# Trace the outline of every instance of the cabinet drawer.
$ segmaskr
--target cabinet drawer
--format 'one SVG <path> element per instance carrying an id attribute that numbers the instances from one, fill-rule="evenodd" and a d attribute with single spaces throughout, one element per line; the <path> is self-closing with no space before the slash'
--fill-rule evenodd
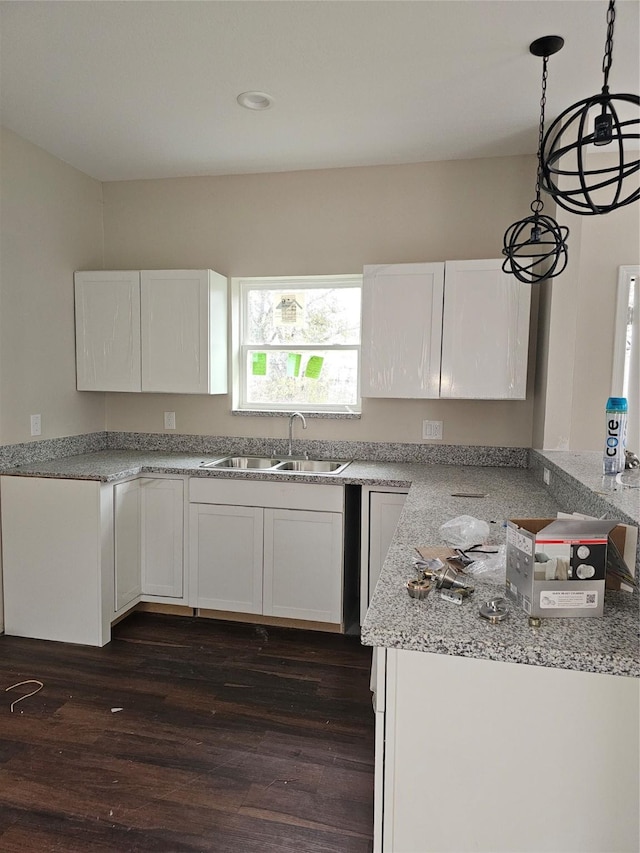
<path id="1" fill-rule="evenodd" d="M 202 503 L 298 509 L 343 512 L 344 490 L 342 486 L 274 481 L 201 478 L 194 477 L 189 480 L 189 502 L 194 503 Z"/>

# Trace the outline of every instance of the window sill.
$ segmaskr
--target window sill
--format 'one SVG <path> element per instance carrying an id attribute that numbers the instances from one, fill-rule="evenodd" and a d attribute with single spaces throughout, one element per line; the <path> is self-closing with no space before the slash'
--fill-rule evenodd
<path id="1" fill-rule="evenodd" d="M 341 412 L 321 411 L 315 412 L 303 411 L 304 418 L 319 419 L 361 419 L 361 412 Z M 293 410 L 285 410 L 281 411 L 271 410 L 232 410 L 231 414 L 235 416 L 258 417 L 273 417 L 288 418 Z"/>

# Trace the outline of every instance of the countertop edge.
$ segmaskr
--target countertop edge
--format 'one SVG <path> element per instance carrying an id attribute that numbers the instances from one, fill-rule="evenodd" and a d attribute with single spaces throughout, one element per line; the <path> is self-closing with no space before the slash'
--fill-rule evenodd
<path id="1" fill-rule="evenodd" d="M 439 635 L 427 635 L 399 640 L 395 635 L 384 637 L 383 632 L 372 630 L 362 632 L 361 641 L 363 645 L 399 650 L 404 650 L 507 663 L 513 663 L 587 673 L 640 678 L 640 665 L 639 660 L 625 656 L 601 655 L 597 657 L 576 654 L 566 655 L 560 649 L 553 655 L 543 649 L 530 649 L 516 645 L 500 645 L 494 648 L 476 641 L 456 642 Z"/>

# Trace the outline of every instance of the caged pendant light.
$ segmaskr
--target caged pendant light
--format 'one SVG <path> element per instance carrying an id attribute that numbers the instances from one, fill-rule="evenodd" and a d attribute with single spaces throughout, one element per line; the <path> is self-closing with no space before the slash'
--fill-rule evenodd
<path id="1" fill-rule="evenodd" d="M 544 205 L 541 198 L 542 163 L 541 154 L 544 130 L 548 57 L 556 53 L 562 48 L 564 41 L 560 36 L 546 36 L 531 42 L 530 51 L 534 56 L 543 56 L 542 91 L 540 105 L 540 114 L 538 144 L 538 161 L 536 185 L 536 197 L 530 206 L 532 214 L 510 226 L 505 233 L 502 253 L 505 257 L 502 268 L 505 273 L 512 274 L 520 281 L 528 284 L 555 277 L 564 271 L 568 261 L 567 238 L 570 230 L 565 226 L 561 226 L 551 217 L 542 213 Z"/>
<path id="2" fill-rule="evenodd" d="M 640 188 L 637 174 L 640 168 L 638 153 L 640 96 L 632 94 L 609 94 L 608 79 L 612 63 L 615 14 L 615 0 L 610 0 L 607 15 L 607 31 L 603 64 L 604 83 L 601 93 L 585 99 L 567 108 L 549 127 L 543 142 L 543 190 L 549 193 L 561 207 L 570 212 L 583 215 L 605 214 L 640 199 Z M 610 146 L 607 152 L 614 155 L 615 163 L 605 166 L 588 168 L 586 160 L 589 148 L 593 146 Z M 632 141 L 631 150 L 627 144 Z"/>

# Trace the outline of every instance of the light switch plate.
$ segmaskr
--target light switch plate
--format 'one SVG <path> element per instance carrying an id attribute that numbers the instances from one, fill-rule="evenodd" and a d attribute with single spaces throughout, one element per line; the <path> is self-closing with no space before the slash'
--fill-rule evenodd
<path id="1" fill-rule="evenodd" d="M 31 436 L 41 436 L 41 414 L 33 414 L 30 416 Z"/>
<path id="2" fill-rule="evenodd" d="M 164 412 L 164 429 L 176 429 L 176 417 L 175 412 Z"/>

